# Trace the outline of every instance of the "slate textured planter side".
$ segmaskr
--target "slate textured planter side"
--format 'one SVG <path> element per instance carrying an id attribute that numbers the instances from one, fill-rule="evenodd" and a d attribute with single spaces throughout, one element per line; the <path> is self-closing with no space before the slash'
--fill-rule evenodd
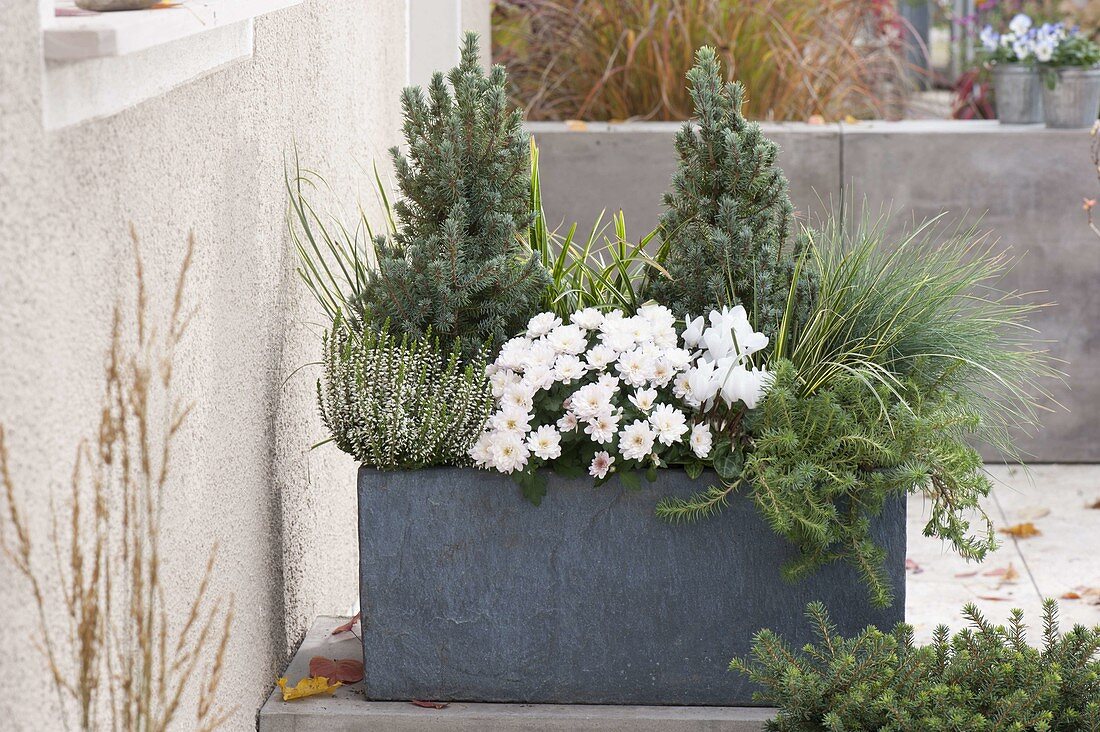
<path id="1" fill-rule="evenodd" d="M 751 705 L 751 685 L 727 668 L 730 658 L 747 653 L 753 633 L 766 626 L 791 638 L 796 647 L 810 639 L 802 609 L 811 599 L 825 601 L 843 633 L 850 634 L 871 623 L 887 629 L 904 617 L 905 501 L 894 499 L 874 522 L 875 539 L 888 548 L 888 568 L 897 595 L 893 606 L 885 611 L 872 608 L 854 570 L 845 564 L 829 566 L 807 581 L 792 586 L 781 579 L 778 569 L 793 549 L 769 529 L 746 497 L 736 497 L 724 513 L 696 524 L 672 526 L 654 517 L 654 504 L 662 495 L 686 495 L 707 485 L 670 469 L 638 493 L 621 489 L 615 481 L 595 490 L 588 479 L 568 480 L 553 476 L 541 507 L 528 504 L 508 477 L 472 469 L 445 468 L 387 473 L 361 467 L 358 478 L 361 600 L 367 697 L 375 701 L 420 699 L 543 703 Z"/>

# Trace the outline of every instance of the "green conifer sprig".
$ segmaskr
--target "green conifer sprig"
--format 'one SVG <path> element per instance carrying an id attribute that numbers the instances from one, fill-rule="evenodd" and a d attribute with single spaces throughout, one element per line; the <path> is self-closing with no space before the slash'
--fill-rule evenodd
<path id="1" fill-rule="evenodd" d="M 852 639 L 839 636 L 824 605 L 812 602 L 805 611 L 817 641 L 796 651 L 770 630 L 761 630 L 754 638 L 750 657 L 732 660 L 730 666 L 764 688 L 754 696 L 759 703 L 778 706 L 778 715 L 765 725 L 772 732 L 838 732 L 842 730 L 883 730 L 887 732 L 910 732 L 914 730 L 950 730 L 1038 732 L 1100 732 L 1100 627 L 1089 628 L 1079 625 L 1063 634 L 1059 631 L 1055 601 L 1044 602 L 1042 646 L 1037 649 L 1028 645 L 1022 611 L 1014 610 L 1007 625 L 993 625 L 971 604 L 963 612 L 970 626 L 952 636 L 946 626 L 937 627 L 931 645 L 916 646 L 911 627 L 901 623 L 889 634 L 870 626 Z"/>
<path id="2" fill-rule="evenodd" d="M 534 217 L 530 205 L 530 145 L 519 111 L 507 105 L 505 69 L 496 65 L 487 76 L 479 64 L 477 34 L 469 33 L 465 38 L 459 65 L 446 76 L 434 74 L 426 97 L 420 88 L 407 88 L 402 95 L 407 150 L 391 149 L 401 197 L 394 205 L 398 226 L 393 237 L 376 239 L 378 267 L 363 292 L 357 308 L 362 321 L 389 321 L 416 338 L 432 330 L 446 349 L 457 343 L 466 357 L 475 354 L 489 342 L 498 346 L 522 329 L 539 306 L 549 280 L 543 265 L 522 238 Z"/>
<path id="3" fill-rule="evenodd" d="M 696 120 L 683 125 L 675 141 L 680 164 L 664 197 L 665 210 L 659 222 L 665 242 L 667 278 L 655 278 L 649 294 L 678 313 L 701 314 L 715 307 L 744 305 L 757 329 L 773 338 L 783 316 L 804 238 L 796 236 L 793 247 L 786 246 L 791 234 L 793 208 L 788 195 L 788 181 L 776 164 L 777 145 L 764 137 L 758 124 L 748 122 L 742 115 L 743 86 L 722 80 L 720 63 L 713 48 L 705 47 L 698 50 L 696 64 L 687 74 Z M 808 270 L 799 272 L 795 290 L 799 301 L 808 301 L 813 289 L 813 274 Z"/>

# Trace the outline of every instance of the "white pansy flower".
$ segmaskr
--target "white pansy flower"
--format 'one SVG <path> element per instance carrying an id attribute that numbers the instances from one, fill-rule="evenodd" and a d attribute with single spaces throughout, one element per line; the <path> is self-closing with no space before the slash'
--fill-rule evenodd
<path id="1" fill-rule="evenodd" d="M 561 325 L 562 321 L 558 316 L 551 312 L 543 312 L 531 318 L 528 324 L 527 331 L 527 337 L 532 339 L 541 337 L 552 331 L 555 328 Z"/>
<path id="2" fill-rule="evenodd" d="M 1032 21 L 1030 17 L 1023 13 L 1019 13 L 1011 20 L 1008 26 L 1011 32 L 1017 36 L 1021 36 L 1027 33 L 1030 29 L 1032 25 Z"/>
<path id="3" fill-rule="evenodd" d="M 605 451 L 601 451 L 596 453 L 589 467 L 589 475 L 599 479 L 605 478 L 612 468 L 615 458 Z"/>
<path id="4" fill-rule="evenodd" d="M 496 435 L 492 447 L 493 467 L 503 473 L 510 473 L 524 468 L 530 453 L 518 434 L 505 433 Z"/>
<path id="5" fill-rule="evenodd" d="M 599 328 L 603 322 L 604 318 L 603 314 L 597 309 L 592 307 L 588 307 L 573 313 L 570 318 L 570 322 L 588 330 L 595 330 Z"/>
<path id="6" fill-rule="evenodd" d="M 587 337 L 583 328 L 577 325 L 561 325 L 557 327 L 547 335 L 547 342 L 557 353 L 580 354 L 587 348 Z"/>
<path id="7" fill-rule="evenodd" d="M 651 388 L 637 389 L 633 394 L 628 397 L 629 401 L 642 412 L 647 412 L 652 408 L 657 397 L 657 391 Z"/>
<path id="8" fill-rule="evenodd" d="M 683 435 L 688 429 L 686 418 L 683 412 L 670 405 L 661 404 L 654 407 L 653 412 L 649 418 L 650 424 L 656 432 L 657 440 L 666 446 L 680 442 Z"/>
<path id="9" fill-rule="evenodd" d="M 554 375 L 556 380 L 566 384 L 582 377 L 586 373 L 586 368 L 582 361 L 575 355 L 569 354 L 563 354 L 557 358 L 554 368 Z"/>
<path id="10" fill-rule="evenodd" d="M 625 459 L 632 460 L 644 460 L 652 451 L 655 438 L 655 434 L 647 421 L 637 420 L 619 432 L 619 449 Z"/>
<path id="11" fill-rule="evenodd" d="M 542 425 L 532 432 L 527 439 L 526 446 L 536 457 L 546 460 L 556 459 L 561 456 L 560 435 L 555 427 L 548 425 Z"/>
<path id="12" fill-rule="evenodd" d="M 584 432 L 590 436 L 593 441 L 602 444 L 606 444 L 612 442 L 621 417 L 609 409 L 586 421 Z"/>
<path id="13" fill-rule="evenodd" d="M 704 424 L 697 424 L 692 427 L 691 434 L 689 439 L 691 448 L 695 455 L 701 459 L 706 459 L 710 454 L 713 444 L 713 436 L 708 425 Z"/>

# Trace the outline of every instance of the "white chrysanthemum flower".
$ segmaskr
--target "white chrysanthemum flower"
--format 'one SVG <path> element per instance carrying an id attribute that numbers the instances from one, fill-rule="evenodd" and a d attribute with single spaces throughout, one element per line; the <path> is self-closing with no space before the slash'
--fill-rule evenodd
<path id="1" fill-rule="evenodd" d="M 656 386 L 662 388 L 666 387 L 676 375 L 676 371 L 671 367 L 665 358 L 660 358 L 655 360 L 650 377 L 650 381 Z"/>
<path id="2" fill-rule="evenodd" d="M 601 451 L 596 453 L 589 467 L 589 474 L 598 479 L 604 479 L 610 471 L 616 459 L 605 451 Z"/>
<path id="3" fill-rule="evenodd" d="M 494 398 L 501 399 L 509 387 L 520 383 L 521 377 L 513 371 L 509 369 L 494 367 L 493 371 L 489 376 L 489 380 L 491 385 Z"/>
<path id="4" fill-rule="evenodd" d="M 546 336 L 548 344 L 558 353 L 579 354 L 587 348 L 587 337 L 585 331 L 579 325 L 560 325 Z"/>
<path id="5" fill-rule="evenodd" d="M 619 449 L 624 458 L 630 460 L 642 460 L 649 456 L 654 446 L 655 434 L 647 421 L 637 420 L 619 432 Z"/>
<path id="6" fill-rule="evenodd" d="M 593 418 L 602 413 L 611 409 L 611 401 L 614 391 L 598 383 L 588 384 L 578 389 L 570 398 L 570 408 L 579 419 L 585 420 Z"/>
<path id="7" fill-rule="evenodd" d="M 597 386 L 608 394 L 609 400 L 619 388 L 620 384 L 618 377 L 608 373 L 604 373 L 599 376 L 596 382 Z"/>
<path id="8" fill-rule="evenodd" d="M 505 406 L 490 418 L 490 425 L 497 433 L 521 435 L 526 434 L 533 416 L 529 411 L 510 406 Z"/>
<path id="9" fill-rule="evenodd" d="M 644 344 L 652 341 L 652 324 L 639 314 L 627 319 L 627 331 L 637 344 Z"/>
<path id="10" fill-rule="evenodd" d="M 554 373 L 551 365 L 540 364 L 527 368 L 521 381 L 521 385 L 533 394 L 543 389 L 549 389 L 554 383 Z"/>
<path id="11" fill-rule="evenodd" d="M 679 374 L 673 381 L 673 393 L 677 398 L 684 399 L 690 394 L 690 371 Z"/>
<path id="12" fill-rule="evenodd" d="M 713 436 L 708 425 L 704 424 L 696 424 L 692 428 L 689 440 L 691 448 L 695 455 L 701 459 L 706 459 L 710 454 L 713 444 Z"/>
<path id="13" fill-rule="evenodd" d="M 633 386 L 642 386 L 650 379 L 653 371 L 654 363 L 652 358 L 645 355 L 641 349 L 635 349 L 621 354 L 616 364 L 616 370 L 624 381 Z"/>
<path id="14" fill-rule="evenodd" d="M 572 314 L 570 318 L 570 322 L 588 330 L 594 330 L 599 329 L 604 319 L 603 315 L 597 308 L 589 307 L 580 310 Z"/>
<path id="15" fill-rule="evenodd" d="M 552 331 L 555 328 L 561 325 L 562 321 L 558 316 L 551 312 L 543 312 L 532 317 L 528 323 L 527 332 L 527 337 L 532 339 L 541 337 Z"/>
<path id="16" fill-rule="evenodd" d="M 652 334 L 652 342 L 657 346 L 663 349 L 673 348 L 678 344 L 678 337 L 675 328 L 671 327 L 654 327 Z"/>
<path id="17" fill-rule="evenodd" d="M 670 348 L 663 353 L 662 358 L 676 371 L 682 371 L 690 365 L 692 356 L 690 352 L 682 348 Z"/>
<path id="18" fill-rule="evenodd" d="M 527 462 L 529 453 L 520 436 L 512 433 L 497 434 L 493 442 L 492 448 L 493 467 L 503 473 L 509 473 L 523 469 Z"/>
<path id="19" fill-rule="evenodd" d="M 637 389 L 634 394 L 630 395 L 628 398 L 631 403 L 642 412 L 647 412 L 652 408 L 657 397 L 657 390 L 650 388 Z"/>
<path id="20" fill-rule="evenodd" d="M 620 416 L 609 409 L 599 414 L 594 417 L 587 420 L 584 432 L 590 436 L 593 441 L 602 444 L 607 444 L 613 441 L 620 420 Z"/>
<path id="21" fill-rule="evenodd" d="M 471 448 L 468 455 L 473 459 L 476 465 L 482 468 L 488 468 L 494 463 L 493 450 L 494 433 L 489 432 L 483 432 Z"/>
<path id="22" fill-rule="evenodd" d="M 550 343 L 545 338 L 531 342 L 523 360 L 525 370 L 542 367 L 552 368 L 558 355 L 558 353 Z"/>
<path id="23" fill-rule="evenodd" d="M 531 347 L 531 342 L 525 338 L 521 337 L 517 337 L 506 342 L 502 347 L 495 362 L 498 367 L 514 371 L 521 371 L 528 357 L 528 353 Z"/>
<path id="24" fill-rule="evenodd" d="M 522 383 L 517 383 L 507 386 L 500 398 L 500 404 L 502 408 L 510 407 L 527 412 L 531 411 L 533 394 L 532 390 Z"/>
<path id="25" fill-rule="evenodd" d="M 546 460 L 556 459 L 561 456 L 560 435 L 555 427 L 548 425 L 542 425 L 528 435 L 526 443 L 527 448 L 537 457 Z"/>
<path id="26" fill-rule="evenodd" d="M 632 325 L 630 321 L 623 318 L 619 312 L 619 318 L 612 318 L 611 315 L 620 311 L 614 311 L 606 316 L 600 328 L 600 342 L 618 353 L 632 349 L 635 345 L 635 340 L 632 331 Z"/>
<path id="27" fill-rule="evenodd" d="M 669 404 L 660 404 L 655 406 L 649 418 L 649 422 L 656 432 L 657 439 L 666 446 L 680 442 L 684 433 L 688 431 L 687 421 L 684 413 Z"/>
<path id="28" fill-rule="evenodd" d="M 585 359 L 589 366 L 594 370 L 602 371 L 611 363 L 615 361 L 618 353 L 606 345 L 602 344 L 597 344 L 587 351 Z"/>
<path id="29" fill-rule="evenodd" d="M 586 367 L 582 361 L 575 355 L 569 354 L 563 354 L 557 358 L 554 368 L 554 376 L 557 381 L 568 384 L 577 379 L 581 378 L 586 372 Z"/>
<path id="30" fill-rule="evenodd" d="M 673 327 L 676 321 L 675 316 L 671 310 L 665 306 L 653 303 L 647 303 L 638 309 L 638 315 L 656 328 L 669 328 Z"/>
<path id="31" fill-rule="evenodd" d="M 575 430 L 578 424 L 577 416 L 572 411 L 568 411 L 555 423 L 560 432 L 569 432 Z"/>

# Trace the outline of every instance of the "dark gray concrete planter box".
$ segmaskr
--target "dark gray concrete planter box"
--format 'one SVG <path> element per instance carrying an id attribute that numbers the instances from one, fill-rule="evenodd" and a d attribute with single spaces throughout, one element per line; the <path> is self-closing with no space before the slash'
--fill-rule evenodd
<path id="1" fill-rule="evenodd" d="M 663 471 L 657 482 L 633 493 L 613 482 L 595 489 L 589 479 L 568 480 L 553 475 L 542 506 L 528 504 L 508 476 L 470 469 L 439 468 L 413 472 L 384 472 L 362 467 L 358 475 L 361 600 L 366 693 L 371 700 L 427 699 L 504 702 L 675 705 L 750 705 L 752 685 L 726 668 L 731 657 L 747 654 L 753 634 L 763 626 L 774 629 L 800 645 L 811 638 L 802 610 L 811 599 L 825 601 L 843 633 L 851 634 L 871 623 L 887 629 L 904 618 L 905 501 L 894 499 L 874 522 L 875 539 L 888 549 L 888 570 L 897 594 L 893 607 L 883 611 L 872 607 L 854 569 L 840 563 L 825 568 L 808 580 L 791 585 L 780 578 L 780 566 L 794 551 L 768 528 L 748 498 L 736 497 L 721 515 L 695 524 L 672 526 L 654 516 L 654 503 L 664 495 L 685 496 L 707 485 L 708 476 L 692 482 L 682 471 Z"/>

